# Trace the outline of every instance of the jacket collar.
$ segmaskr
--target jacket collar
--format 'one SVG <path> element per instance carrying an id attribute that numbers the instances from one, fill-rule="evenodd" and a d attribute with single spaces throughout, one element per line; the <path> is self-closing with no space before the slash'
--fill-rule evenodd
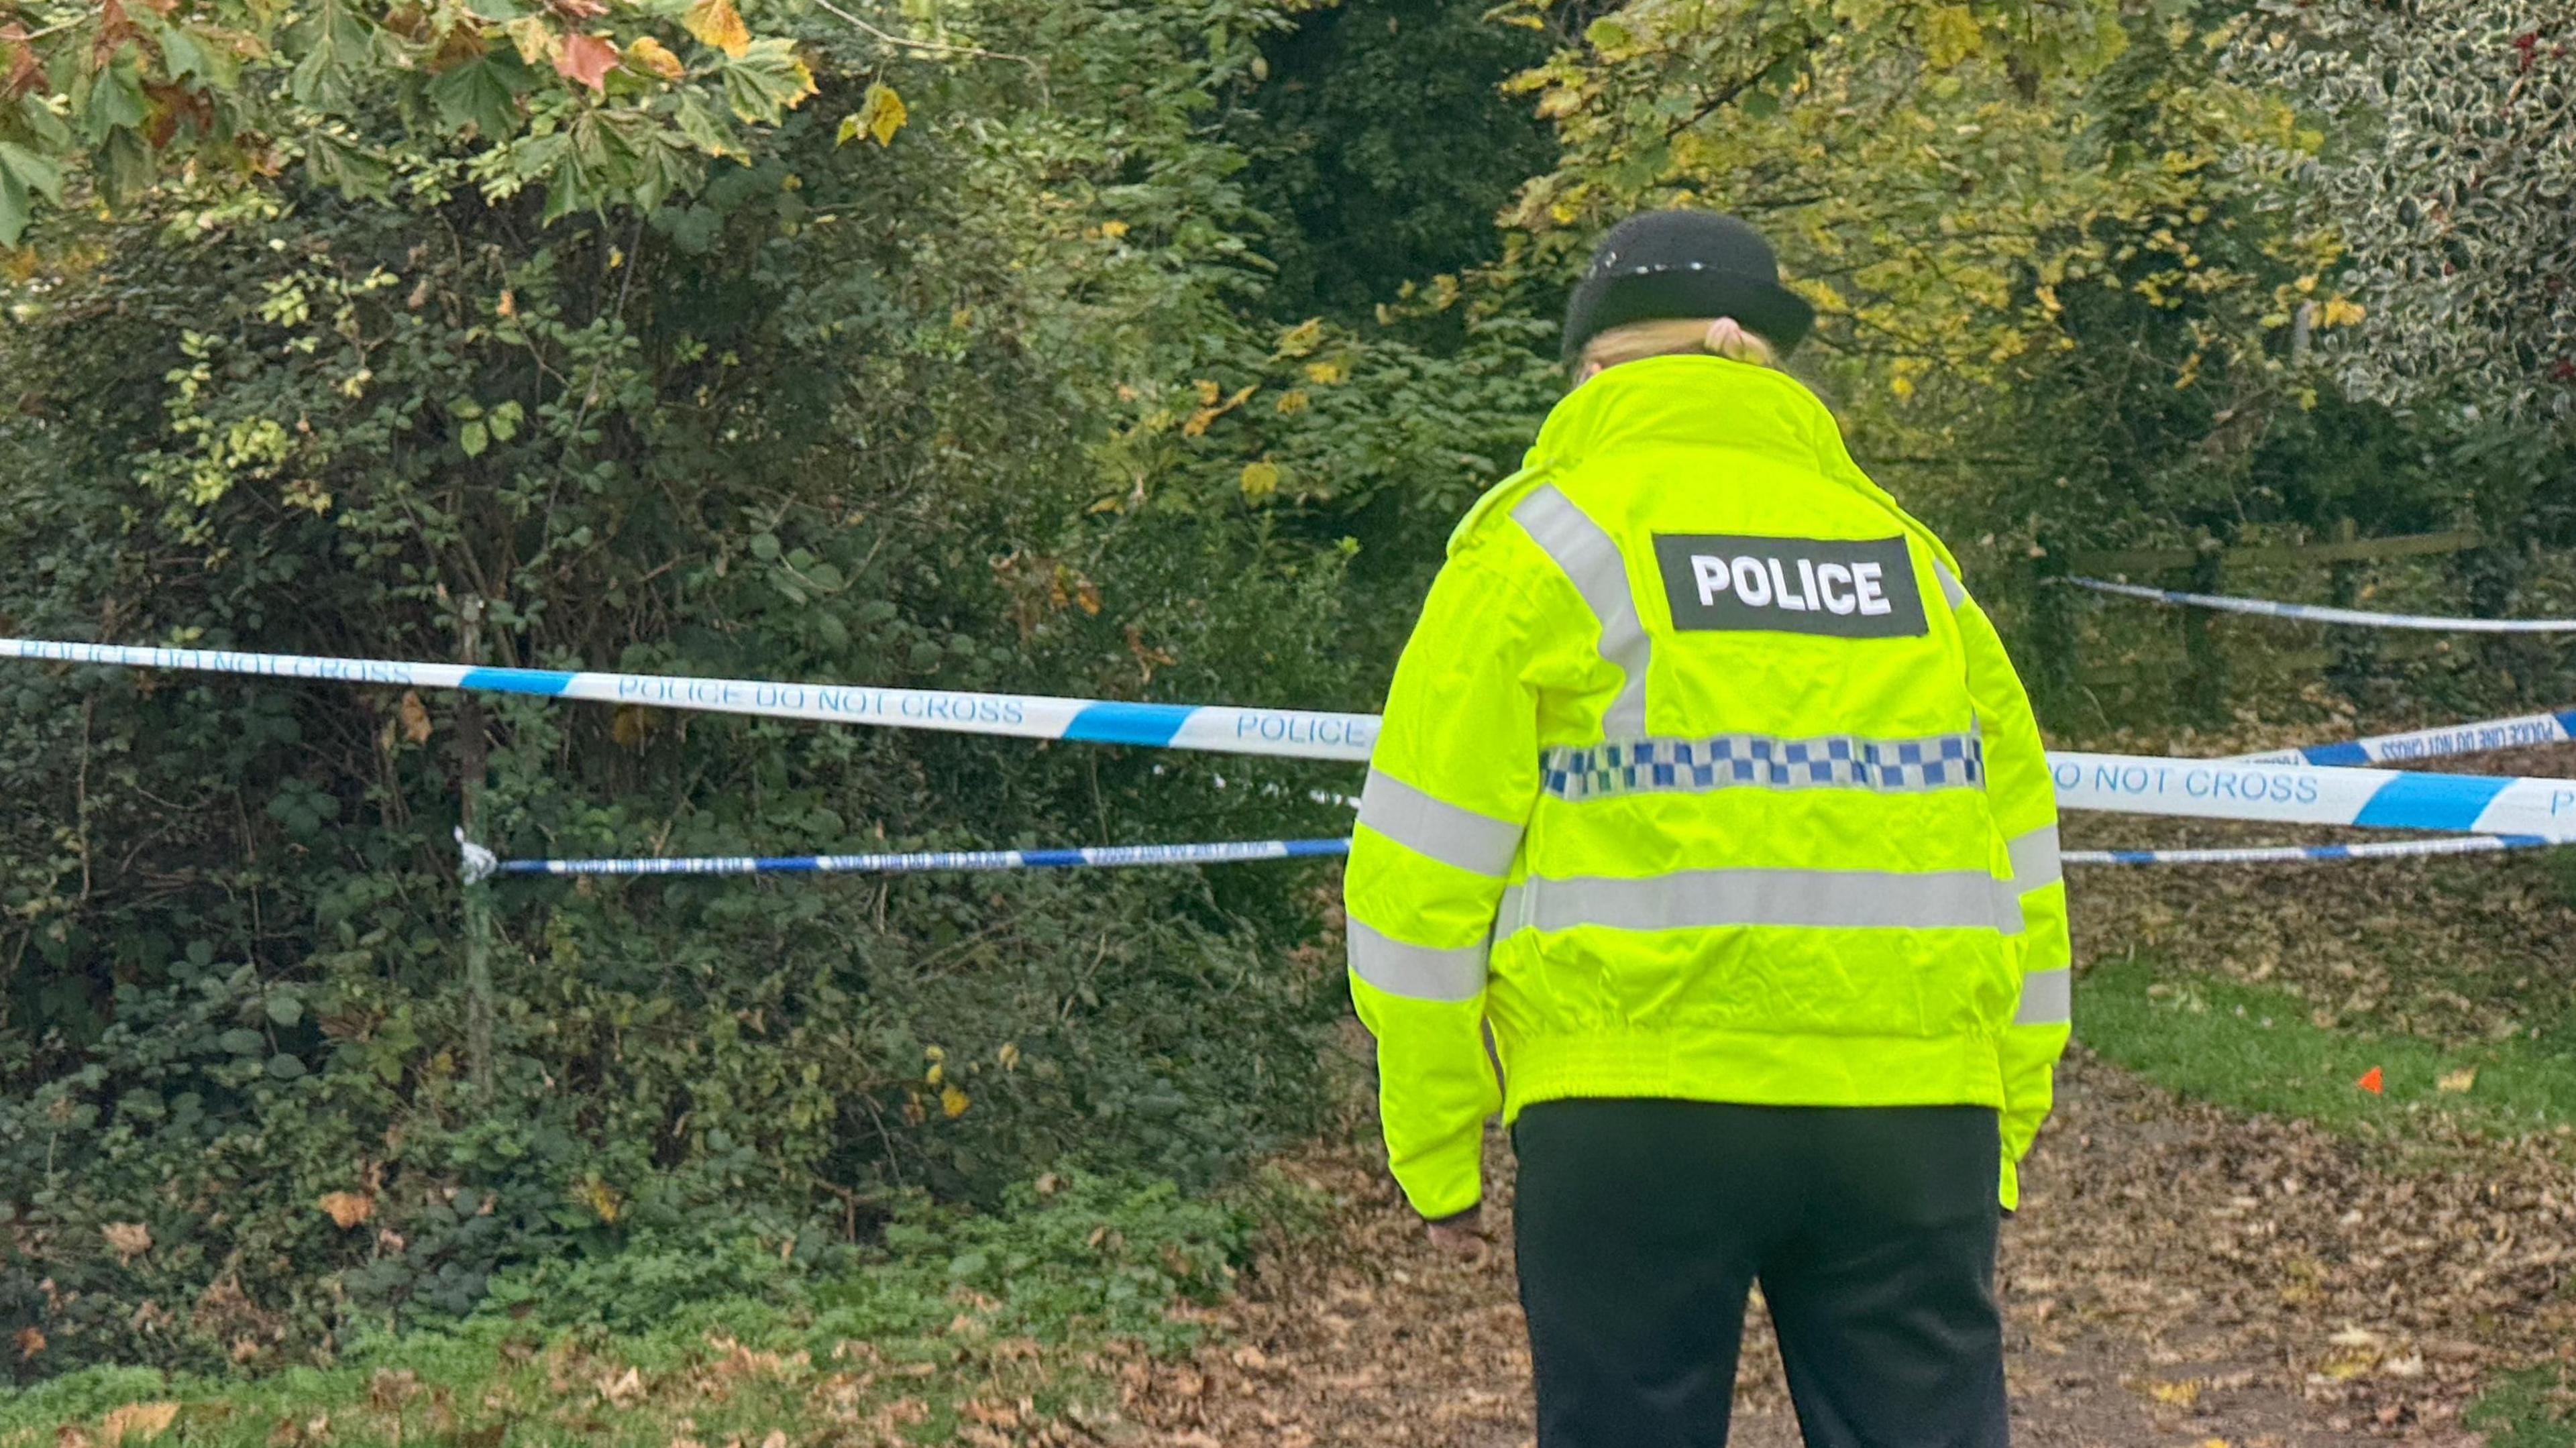
<path id="1" fill-rule="evenodd" d="M 1604 454 L 1641 446 L 1724 447 L 1791 457 L 1831 474 L 1843 455 L 1838 428 L 1829 410 L 1801 384 L 1776 370 L 1707 355 L 1677 355 L 1642 359 L 1611 367 L 1576 388 L 1554 407 L 1540 430 L 1528 462 L 1558 468 L 1575 466 Z"/>

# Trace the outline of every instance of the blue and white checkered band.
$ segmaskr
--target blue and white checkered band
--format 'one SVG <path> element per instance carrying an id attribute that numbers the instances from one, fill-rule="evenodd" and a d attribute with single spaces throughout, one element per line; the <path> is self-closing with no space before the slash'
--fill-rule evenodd
<path id="1" fill-rule="evenodd" d="M 1655 739 L 1547 749 L 1542 756 L 1543 786 L 1550 794 L 1571 801 L 1643 793 L 1689 793 L 1736 787 L 1779 789 L 1841 788 L 1893 793 L 1983 787 L 1982 746 L 1974 731 L 1912 739 L 1875 739 L 1841 736 L 1796 740 L 1745 734 L 1696 739 Z"/>

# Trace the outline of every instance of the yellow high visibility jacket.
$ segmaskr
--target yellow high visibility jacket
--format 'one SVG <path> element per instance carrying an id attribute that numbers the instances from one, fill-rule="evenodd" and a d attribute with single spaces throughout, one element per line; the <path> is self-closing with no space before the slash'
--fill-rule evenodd
<path id="1" fill-rule="evenodd" d="M 1826 407 L 1784 373 L 1708 356 L 1672 356 L 1617 365 L 1574 390 L 1549 416 L 1523 470 L 1488 493 L 1461 523 L 1392 682 L 1345 879 L 1352 993 L 1378 1044 L 1384 1130 L 1393 1171 L 1415 1210 L 1436 1219 L 1478 1203 L 1483 1121 L 1550 1098 L 1641 1097 L 1820 1106 L 1985 1105 L 2001 1110 L 2004 1206 L 2018 1205 L 2015 1168 L 2050 1107 L 2053 1067 L 2069 1036 L 2069 944 L 2052 787 L 2029 702 L 1992 624 L 1963 587 L 1949 551 L 1855 466 Z"/>

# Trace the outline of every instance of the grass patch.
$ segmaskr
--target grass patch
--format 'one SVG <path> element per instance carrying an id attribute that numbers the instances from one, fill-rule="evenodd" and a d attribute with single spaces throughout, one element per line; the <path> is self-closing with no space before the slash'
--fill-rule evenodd
<path id="1" fill-rule="evenodd" d="M 1220 1297 L 1265 1230 L 1309 1231 L 1321 1215 L 1309 1194 L 1277 1177 L 1224 1201 L 1185 1199 L 1169 1182 L 1077 1177 L 1042 1194 L 1025 1190 L 1007 1213 L 973 1217 L 913 1204 L 855 1268 L 813 1284 L 795 1298 L 686 1303 L 648 1327 L 546 1321 L 544 1287 L 578 1299 L 580 1284 L 565 1278 L 496 1295 L 509 1304 L 450 1330 L 359 1340 L 333 1366 L 296 1368 L 259 1378 L 203 1377 L 126 1367 L 90 1367 L 0 1398 L 0 1448 L 196 1448 L 512 1448 L 561 1443 L 663 1448 L 690 1443 L 776 1448 L 828 1438 L 855 1444 L 1023 1441 L 1042 1424 L 1081 1414 L 1111 1389 L 1108 1360 L 1188 1351 L 1202 1330 L 1187 1309 Z"/>
<path id="2" fill-rule="evenodd" d="M 2544 1366 L 2501 1375 L 2495 1384 L 2466 1410 L 2464 1425 L 2488 1432 L 2487 1448 L 2576 1448 L 2576 1377 L 2565 1367 Z"/>
<path id="3" fill-rule="evenodd" d="M 2551 1044 L 2517 1039 L 2454 1048 L 2410 1036 L 2321 1028 L 2310 1022 L 2308 1005 L 2288 991 L 2160 968 L 2156 957 L 2143 953 L 2098 964 L 2082 975 L 2075 992 L 2076 1037 L 2099 1055 L 2181 1093 L 2236 1110 L 2304 1118 L 2337 1132 L 2375 1137 L 2409 1131 L 2433 1116 L 2482 1135 L 2517 1138 L 2576 1124 L 2576 1058 Z M 2381 1071 L 2382 1094 L 2361 1090 L 2358 1080 L 2374 1066 Z"/>

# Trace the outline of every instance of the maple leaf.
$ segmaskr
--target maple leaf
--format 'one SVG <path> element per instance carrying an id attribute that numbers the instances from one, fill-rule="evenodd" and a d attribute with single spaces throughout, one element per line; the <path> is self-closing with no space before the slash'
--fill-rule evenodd
<path id="1" fill-rule="evenodd" d="M 752 43 L 750 33 L 731 0 L 694 0 L 683 16 L 683 25 L 693 37 L 702 43 L 735 58 L 742 56 Z"/>
<path id="2" fill-rule="evenodd" d="M 149 1251 L 152 1245 L 152 1239 L 147 1226 L 141 1223 L 110 1223 L 102 1226 L 102 1235 L 111 1249 L 116 1252 L 122 1262 L 129 1262 Z"/>
<path id="3" fill-rule="evenodd" d="M 13 1339 L 21 1361 L 30 1360 L 44 1352 L 48 1342 L 42 1331 L 32 1325 L 18 1330 Z"/>
<path id="4" fill-rule="evenodd" d="M 2473 1089 L 2478 1073 L 2477 1068 L 2471 1067 L 2443 1074 L 2437 1080 L 2437 1090 L 2447 1093 L 2465 1093 Z"/>
<path id="5" fill-rule="evenodd" d="M 555 59 L 555 69 L 562 75 L 597 92 L 604 90 L 604 78 L 607 72 L 618 67 L 621 62 L 619 52 L 613 43 L 594 35 L 576 33 L 565 36 L 561 51 Z"/>
<path id="6" fill-rule="evenodd" d="M 318 1198 L 317 1206 L 332 1218 L 336 1225 L 344 1229 L 353 1227 L 367 1220 L 372 1215 L 373 1197 L 365 1194 L 335 1190 Z"/>
<path id="7" fill-rule="evenodd" d="M 626 62 L 630 68 L 655 75 L 667 80 L 680 80 L 686 72 L 680 59 L 657 39 L 651 36 L 640 36 L 628 45 L 625 55 Z"/>
<path id="8" fill-rule="evenodd" d="M 952 1120 L 963 1115 L 969 1106 L 971 1098 L 953 1082 L 942 1087 L 939 1098 L 944 1115 Z"/>
<path id="9" fill-rule="evenodd" d="M 1241 493 L 1248 502 L 1261 502 L 1278 492 L 1282 476 L 1281 470 L 1277 465 L 1267 461 L 1257 461 L 1245 465 L 1241 471 L 1239 482 Z"/>

